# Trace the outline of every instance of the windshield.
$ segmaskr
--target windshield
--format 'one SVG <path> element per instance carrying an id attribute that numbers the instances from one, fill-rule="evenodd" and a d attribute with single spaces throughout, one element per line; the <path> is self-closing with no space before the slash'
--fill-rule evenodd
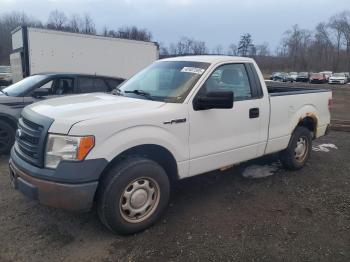
<path id="1" fill-rule="evenodd" d="M 0 66 L 0 73 L 11 73 L 11 68 L 8 66 Z"/>
<path id="2" fill-rule="evenodd" d="M 302 76 L 308 76 L 308 73 L 306 72 L 301 72 L 297 75 Z"/>
<path id="3" fill-rule="evenodd" d="M 312 74 L 312 77 L 316 77 L 319 78 L 323 77 L 323 75 L 318 73 L 314 73 L 316 74 Z"/>
<path id="4" fill-rule="evenodd" d="M 345 77 L 345 74 L 343 73 L 336 73 L 334 74 L 333 75 L 333 76 L 338 77 Z"/>
<path id="5" fill-rule="evenodd" d="M 186 97 L 201 76 L 209 66 L 211 64 L 207 63 L 186 61 L 161 61 L 153 64 L 140 72 L 119 87 L 121 93 L 125 96 L 143 99 L 149 99 L 177 103 L 183 102 Z"/>
<path id="6" fill-rule="evenodd" d="M 35 85 L 41 81 L 47 78 L 47 76 L 43 75 L 32 75 L 34 76 L 30 76 L 18 82 L 7 87 L 2 90 L 5 94 L 10 96 L 14 96 L 14 97 L 23 95 L 28 91 Z"/>

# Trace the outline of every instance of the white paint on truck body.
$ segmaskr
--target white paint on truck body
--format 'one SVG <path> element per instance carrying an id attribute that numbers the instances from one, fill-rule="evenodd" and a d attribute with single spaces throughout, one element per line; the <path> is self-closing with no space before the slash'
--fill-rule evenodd
<path id="1" fill-rule="evenodd" d="M 300 120 L 307 116 L 312 115 L 317 121 L 317 137 L 324 135 L 326 128 L 330 121 L 330 114 L 328 108 L 328 101 L 331 97 L 331 92 L 308 93 L 297 95 L 287 95 L 270 97 L 262 75 L 254 60 L 247 58 L 216 56 L 195 56 L 166 59 L 165 61 L 194 61 L 210 63 L 209 67 L 203 74 L 187 96 L 183 103 L 170 103 L 103 94 L 94 94 L 80 95 L 50 100 L 33 104 L 29 108 L 54 120 L 49 132 L 80 136 L 85 135 L 94 135 L 96 140 L 95 146 L 88 155 L 87 159 L 103 158 L 111 161 L 117 156 L 126 150 L 139 145 L 152 144 L 161 146 L 168 150 L 174 157 L 177 163 L 179 177 L 184 178 L 248 160 L 267 154 L 285 149 L 295 128 Z M 263 93 L 261 98 L 234 102 L 233 109 L 214 109 L 198 111 L 193 110 L 193 99 L 204 82 L 218 66 L 227 63 L 251 63 L 257 71 Z M 260 109 L 260 116 L 253 119 L 249 118 L 249 110 L 256 107 Z M 165 125 L 164 122 L 179 118 L 187 120 L 179 124 L 171 124 Z"/>

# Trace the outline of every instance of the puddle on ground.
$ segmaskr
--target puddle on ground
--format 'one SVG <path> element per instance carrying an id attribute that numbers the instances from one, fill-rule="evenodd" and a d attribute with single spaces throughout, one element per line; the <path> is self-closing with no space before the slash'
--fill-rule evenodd
<path id="1" fill-rule="evenodd" d="M 248 166 L 243 172 L 243 177 L 248 178 L 262 178 L 270 176 L 275 174 L 275 172 L 279 169 L 280 165 L 279 162 L 276 162 L 269 165 L 256 165 Z"/>
<path id="2" fill-rule="evenodd" d="M 331 149 L 338 149 L 338 147 L 336 145 L 332 144 L 322 144 L 318 145 L 314 145 L 312 148 L 313 151 L 329 152 L 330 152 Z"/>

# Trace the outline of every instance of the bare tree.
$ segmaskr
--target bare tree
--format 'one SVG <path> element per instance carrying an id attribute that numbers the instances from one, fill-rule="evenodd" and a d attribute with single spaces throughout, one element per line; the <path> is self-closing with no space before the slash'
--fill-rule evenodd
<path id="1" fill-rule="evenodd" d="M 232 44 L 229 45 L 228 50 L 228 55 L 237 56 L 238 54 L 238 49 L 237 45 L 236 45 L 232 43 Z"/>
<path id="2" fill-rule="evenodd" d="M 24 13 L 13 12 L 11 13 L 6 13 L 0 16 L 0 64 L 9 64 L 9 55 L 12 49 L 11 40 L 11 31 L 20 26 L 30 26 L 43 28 L 43 24 L 39 21 L 35 19 L 24 14 Z"/>
<path id="3" fill-rule="evenodd" d="M 338 70 L 339 66 L 340 55 L 342 44 L 343 35 L 342 32 L 342 22 L 338 15 L 335 15 L 331 17 L 329 21 L 329 26 L 333 31 L 334 36 L 335 34 L 335 43 L 337 52 L 337 56 L 336 57 L 333 65 L 336 70 Z"/>
<path id="4" fill-rule="evenodd" d="M 341 31 L 343 35 L 346 48 L 346 58 L 347 62 L 346 65 L 347 71 L 350 71 L 350 11 L 345 11 L 339 14 L 340 17 Z"/>
<path id="5" fill-rule="evenodd" d="M 203 55 L 208 53 L 208 50 L 204 41 L 193 41 L 192 49 L 192 53 L 195 55 Z"/>
<path id="6" fill-rule="evenodd" d="M 334 52 L 334 48 L 332 42 L 330 38 L 330 33 L 326 23 L 320 23 L 315 27 L 314 35 L 309 52 L 309 59 L 312 69 L 317 70 L 324 70 L 331 67 L 333 54 Z"/>
<path id="7" fill-rule="evenodd" d="M 223 49 L 222 45 L 218 45 L 214 47 L 212 53 L 218 55 L 222 55 L 223 53 Z"/>
<path id="8" fill-rule="evenodd" d="M 83 21 L 80 15 L 76 14 L 73 14 L 70 18 L 68 22 L 68 26 L 67 26 L 69 31 L 78 33 L 83 31 Z"/>
<path id="9" fill-rule="evenodd" d="M 185 55 L 201 55 L 209 53 L 205 43 L 205 42 L 201 41 L 198 41 L 191 38 L 186 37 L 182 37 L 177 43 L 174 43 L 170 44 L 169 49 L 169 54 L 172 55 L 178 56 Z"/>
<path id="10" fill-rule="evenodd" d="M 168 57 L 169 55 L 169 51 L 167 47 L 161 42 L 159 44 L 159 51 L 160 57 Z"/>
<path id="11" fill-rule="evenodd" d="M 256 55 L 259 56 L 268 56 L 270 55 L 270 51 L 269 48 L 268 43 L 265 42 L 265 43 L 258 45 L 254 46 L 256 47 Z"/>
<path id="12" fill-rule="evenodd" d="M 91 18 L 89 14 L 84 14 L 82 21 L 83 21 L 83 28 L 82 32 L 86 34 L 96 34 L 95 24 L 94 23 L 92 18 Z"/>
<path id="13" fill-rule="evenodd" d="M 145 41 L 150 41 L 152 40 L 152 36 L 151 32 L 146 29 L 140 29 L 135 26 L 130 26 L 132 27 L 127 27 L 119 28 L 118 32 L 117 33 L 117 37 L 128 39 L 138 40 Z"/>
<path id="14" fill-rule="evenodd" d="M 249 55 L 249 51 L 252 50 L 253 46 L 253 41 L 251 35 L 249 33 L 245 33 L 247 34 L 242 35 L 239 43 L 238 50 L 240 55 L 243 56 L 247 56 Z"/>
<path id="15" fill-rule="evenodd" d="M 309 66 L 307 57 L 310 46 L 311 40 L 311 32 L 307 30 L 300 29 L 298 25 L 294 25 L 291 30 L 285 32 L 285 36 L 283 40 L 286 47 L 288 51 L 288 55 L 291 60 L 292 64 L 292 68 L 295 70 L 299 69 L 303 70 L 308 69 Z"/>
<path id="16" fill-rule="evenodd" d="M 102 35 L 104 36 L 108 36 L 109 34 L 108 35 L 109 31 L 107 26 L 104 26 L 102 30 Z"/>
<path id="17" fill-rule="evenodd" d="M 57 10 L 50 12 L 47 24 L 47 27 L 50 29 L 63 30 L 65 27 L 68 21 L 67 17 L 64 12 Z"/>

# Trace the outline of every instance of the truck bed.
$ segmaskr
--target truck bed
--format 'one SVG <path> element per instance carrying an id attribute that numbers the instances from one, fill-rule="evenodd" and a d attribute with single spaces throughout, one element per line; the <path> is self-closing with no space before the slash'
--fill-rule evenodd
<path id="1" fill-rule="evenodd" d="M 311 88 L 297 87 L 284 87 L 268 86 L 267 88 L 270 96 L 277 96 L 294 95 L 311 93 L 328 92 L 332 91 L 328 89 Z"/>

